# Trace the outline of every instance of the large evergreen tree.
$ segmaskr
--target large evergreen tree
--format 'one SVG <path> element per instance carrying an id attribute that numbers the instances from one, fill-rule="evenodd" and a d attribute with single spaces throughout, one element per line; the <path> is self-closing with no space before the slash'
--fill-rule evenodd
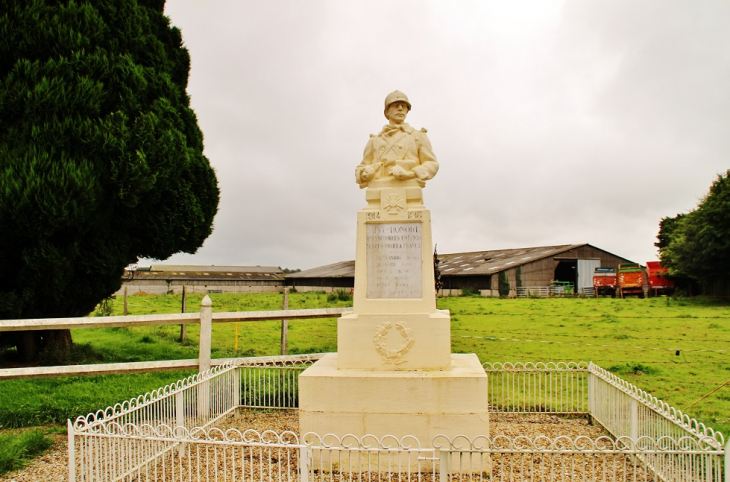
<path id="1" fill-rule="evenodd" d="M 203 137 L 186 93 L 190 62 L 180 33 L 163 14 L 165 0 L 5 0 L 0 8 L 0 244 L 0 319 L 84 316 L 93 310 L 96 304 L 119 289 L 124 268 L 142 257 L 165 259 L 177 252 L 194 253 L 209 235 L 220 197 L 216 177 L 203 153 Z M 27 359 L 41 349 L 71 342 L 68 332 L 28 332 L 12 337 L 6 333 L 0 342 L 17 345 Z"/>

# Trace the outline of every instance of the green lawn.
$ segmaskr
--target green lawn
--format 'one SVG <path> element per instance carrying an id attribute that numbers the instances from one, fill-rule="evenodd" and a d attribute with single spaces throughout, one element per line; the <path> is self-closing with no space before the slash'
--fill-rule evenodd
<path id="1" fill-rule="evenodd" d="M 546 362 L 591 361 L 610 370 L 677 408 L 682 410 L 730 379 L 730 305 L 711 300 L 660 299 L 528 299 L 508 300 L 460 297 L 439 299 L 439 308 L 450 310 L 452 315 L 452 350 L 457 353 L 476 353 L 482 362 Z M 45 424 L 64 424 L 65 420 L 137 395 L 187 376 L 189 372 L 0 381 L 0 426 L 7 428 L 37 426 Z M 186 343 L 178 343 L 179 326 L 75 330 L 73 335 L 77 348 L 64 359 L 86 362 L 110 362 L 164 359 L 197 358 L 198 326 L 189 324 Z M 274 355 L 279 353 L 280 321 L 240 323 L 237 351 L 235 347 L 235 324 L 214 324 L 212 356 L 218 358 L 241 356 Z M 310 353 L 336 351 L 336 319 L 289 321 L 289 353 Z M 688 409 L 689 415 L 726 434 L 730 434 L 730 384 Z M 281 310 L 282 294 L 211 294 L 214 311 Z M 180 311 L 181 295 L 129 296 L 129 314 L 175 313 Z M 321 293 L 291 293 L 289 309 L 346 306 L 348 302 L 330 301 Z M 198 311 L 202 295 L 188 295 L 188 312 Z M 118 298 L 113 305 L 114 314 L 121 314 L 123 303 Z"/>
<path id="2" fill-rule="evenodd" d="M 449 309 L 452 314 L 452 347 L 455 352 L 476 353 L 482 362 L 551 361 L 590 361 L 610 370 L 675 407 L 682 410 L 730 379 L 730 305 L 701 300 L 676 300 L 665 298 L 639 299 L 529 299 L 507 300 L 468 298 L 446 298 L 439 301 L 440 308 Z M 730 434 L 730 384 L 721 389 L 692 407 L 685 413 L 726 434 Z"/>

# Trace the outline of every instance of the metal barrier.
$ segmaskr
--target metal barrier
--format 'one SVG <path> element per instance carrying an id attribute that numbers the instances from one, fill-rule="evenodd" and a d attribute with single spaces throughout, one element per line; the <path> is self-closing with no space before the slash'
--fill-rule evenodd
<path id="1" fill-rule="evenodd" d="M 588 364 L 584 362 L 561 363 L 484 363 L 483 366 L 489 377 L 489 408 L 494 411 L 510 413 L 588 414 L 587 392 L 588 384 Z"/>
<path id="2" fill-rule="evenodd" d="M 573 287 L 563 286 L 556 286 L 552 285 L 550 286 L 536 286 L 520 287 L 516 288 L 515 293 L 517 298 L 532 297 L 571 297 L 577 295 Z M 593 294 L 589 295 L 593 297 Z"/>
<path id="3" fill-rule="evenodd" d="M 730 443 L 726 447 L 723 435 L 690 418 L 612 374 L 590 363 L 555 364 L 549 363 L 484 364 L 490 385 L 489 398 L 491 413 L 509 416 L 590 417 L 605 429 L 605 435 L 594 437 L 495 435 L 472 438 L 437 436 L 429 446 L 421 446 L 414 437 L 364 437 L 305 434 L 301 437 L 294 431 L 255 430 L 228 424 L 242 407 L 289 409 L 298 407 L 297 375 L 319 357 L 315 355 L 304 357 L 278 357 L 228 360 L 225 364 L 148 394 L 86 416 L 68 424 L 70 481 L 237 481 L 252 480 L 331 481 L 372 480 L 425 481 L 570 480 L 730 482 Z"/>

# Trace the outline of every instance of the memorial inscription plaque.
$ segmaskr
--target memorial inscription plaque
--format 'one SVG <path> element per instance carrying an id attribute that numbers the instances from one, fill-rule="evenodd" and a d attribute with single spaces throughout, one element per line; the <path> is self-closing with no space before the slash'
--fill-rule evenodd
<path id="1" fill-rule="evenodd" d="M 422 236 L 420 223 L 367 223 L 367 299 L 405 299 L 422 297 L 422 252 L 421 248 Z"/>

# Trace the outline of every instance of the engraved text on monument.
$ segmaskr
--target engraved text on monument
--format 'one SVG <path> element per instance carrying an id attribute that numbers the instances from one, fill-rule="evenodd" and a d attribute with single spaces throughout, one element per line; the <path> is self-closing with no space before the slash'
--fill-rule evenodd
<path id="1" fill-rule="evenodd" d="M 421 223 L 385 223 L 381 224 L 367 223 L 367 298 L 372 299 L 397 299 L 422 298 Z"/>

